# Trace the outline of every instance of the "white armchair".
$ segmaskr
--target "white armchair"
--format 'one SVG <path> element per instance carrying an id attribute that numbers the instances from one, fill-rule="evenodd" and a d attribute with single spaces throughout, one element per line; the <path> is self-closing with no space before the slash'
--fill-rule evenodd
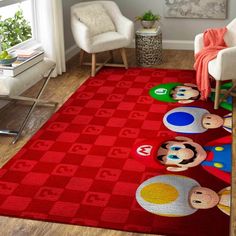
<path id="1" fill-rule="evenodd" d="M 216 58 L 210 61 L 208 65 L 208 71 L 210 76 L 216 80 L 215 97 L 214 108 L 218 110 L 220 99 L 220 93 L 221 81 L 232 80 L 236 80 L 236 20 L 235 18 L 232 22 L 227 25 L 227 31 L 224 38 L 225 42 L 228 47 L 227 48 L 222 50 L 218 53 Z M 196 35 L 194 43 L 194 52 L 195 54 L 199 52 L 203 47 L 203 33 Z M 235 86 L 232 86 L 232 87 L 227 93 L 228 96 L 232 90 Z"/>
<path id="2" fill-rule="evenodd" d="M 132 21 L 123 16 L 119 8 L 115 2 L 109 1 L 92 1 L 90 2 L 85 2 L 76 4 L 71 7 L 71 23 L 72 31 L 76 44 L 81 48 L 80 57 L 80 65 L 85 64 L 93 65 L 92 66 L 91 76 L 95 76 L 96 72 L 104 65 L 109 66 L 122 66 L 128 68 L 126 53 L 124 48 L 130 45 L 133 39 L 134 31 L 134 25 Z M 114 28 L 109 30 L 103 30 L 102 27 L 108 22 L 104 21 L 102 25 L 95 21 L 99 21 L 98 16 L 98 12 L 95 7 L 100 8 L 101 6 L 105 10 L 105 14 L 107 14 L 109 19 L 114 26 Z M 124 65 L 116 64 L 108 64 L 109 60 L 112 59 L 112 49 L 120 49 Z M 110 58 L 103 63 L 96 63 L 96 53 L 103 52 L 105 51 L 110 51 L 111 58 Z M 82 18 L 86 18 L 82 15 L 93 18 L 90 21 L 99 28 L 101 28 L 101 33 L 94 33 L 94 28 L 93 31 L 88 23 Z M 83 63 L 83 58 L 84 52 L 92 54 L 92 63 Z M 90 10 L 87 15 L 84 11 L 88 11 Z M 92 14 L 92 11 L 97 14 L 96 15 Z M 100 31 L 95 28 L 95 31 Z M 91 11 L 89 7 L 92 7 Z M 100 66 L 97 69 L 96 66 Z"/>

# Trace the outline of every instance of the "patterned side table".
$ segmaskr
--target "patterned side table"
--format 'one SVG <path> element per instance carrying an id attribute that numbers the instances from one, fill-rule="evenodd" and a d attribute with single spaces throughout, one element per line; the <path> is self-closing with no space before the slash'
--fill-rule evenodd
<path id="1" fill-rule="evenodd" d="M 152 28 L 149 32 L 149 30 L 142 30 L 136 31 L 136 60 L 138 65 L 143 66 L 148 66 L 146 67 L 156 64 L 161 64 L 162 62 L 162 34 L 160 28 L 155 32 Z"/>

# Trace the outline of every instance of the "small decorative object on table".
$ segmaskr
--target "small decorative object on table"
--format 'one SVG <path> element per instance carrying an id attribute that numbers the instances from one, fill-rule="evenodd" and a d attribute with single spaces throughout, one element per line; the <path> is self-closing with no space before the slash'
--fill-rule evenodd
<path id="1" fill-rule="evenodd" d="M 10 65 L 17 60 L 17 54 L 15 53 L 7 53 L 9 52 L 5 50 L 1 52 L 0 55 L 0 64 L 5 66 L 9 66 Z"/>
<path id="2" fill-rule="evenodd" d="M 141 16 L 136 16 L 135 21 L 140 21 L 142 26 L 147 29 L 152 28 L 156 22 L 160 21 L 160 15 L 156 14 L 153 14 L 151 10 L 150 10 L 146 12 Z"/>
<path id="3" fill-rule="evenodd" d="M 161 64 L 162 62 L 162 35 L 160 27 L 156 28 L 146 29 L 141 29 L 137 31 L 136 32 L 136 60 L 138 65 L 143 66 L 151 66 L 155 64 Z"/>
<path id="4" fill-rule="evenodd" d="M 34 65 L 38 63 L 44 59 L 44 53 L 43 51 L 39 49 L 40 50 L 17 50 L 13 52 L 15 53 L 9 53 L 10 56 L 9 59 L 1 59 L 0 57 L 0 77 L 1 75 L 8 76 L 15 76 L 21 73 L 29 68 Z M 1 54 L 4 56 L 7 52 L 5 51 Z"/>

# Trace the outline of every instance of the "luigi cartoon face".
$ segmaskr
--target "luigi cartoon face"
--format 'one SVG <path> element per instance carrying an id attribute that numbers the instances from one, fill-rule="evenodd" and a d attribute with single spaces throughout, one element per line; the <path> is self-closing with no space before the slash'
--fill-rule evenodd
<path id="1" fill-rule="evenodd" d="M 165 102 L 173 102 L 186 103 L 190 103 L 200 99 L 200 92 L 195 84 L 185 83 L 186 84 L 178 83 L 167 83 L 165 84 L 161 84 L 152 88 L 150 91 L 150 96 L 151 96 L 155 99 Z"/>
<path id="2" fill-rule="evenodd" d="M 175 87 L 172 91 L 171 94 L 172 98 L 175 100 L 179 101 L 179 103 L 189 103 L 199 99 L 200 97 L 200 93 L 196 86 L 194 85 L 187 85 L 183 84 L 185 85 Z"/>

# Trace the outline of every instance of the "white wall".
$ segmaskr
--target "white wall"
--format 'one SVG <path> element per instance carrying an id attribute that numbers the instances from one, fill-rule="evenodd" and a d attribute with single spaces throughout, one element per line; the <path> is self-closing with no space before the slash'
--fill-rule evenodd
<path id="1" fill-rule="evenodd" d="M 163 10 L 164 0 L 114 0 L 120 7 L 122 13 L 134 21 L 135 16 L 140 15 L 149 9 L 153 11 L 153 13 L 159 13 L 162 17 L 161 21 L 161 25 L 163 36 L 163 42 L 165 47 L 174 48 L 179 49 L 177 48 L 191 47 L 195 35 L 203 31 L 207 28 L 220 27 L 225 26 L 229 22 L 236 17 L 236 0 L 228 0 L 227 13 L 227 19 L 223 20 L 193 19 L 163 18 L 164 11 Z M 140 26 L 138 22 L 136 24 L 136 29 Z"/>
<path id="2" fill-rule="evenodd" d="M 218 27 L 224 26 L 234 18 L 236 17 L 236 0 L 228 0 L 228 5 L 227 10 L 228 14 L 227 19 L 223 20 L 192 19 L 188 19 L 166 18 L 163 17 L 163 10 L 164 0 L 114 0 L 119 6 L 121 10 L 124 15 L 134 21 L 135 16 L 140 15 L 145 11 L 150 9 L 155 13 L 159 13 L 162 17 L 161 24 L 163 35 L 163 44 L 165 48 L 174 49 L 192 49 L 194 36 L 198 33 L 203 31 L 207 28 Z M 77 48 L 73 39 L 71 31 L 70 22 L 70 7 L 74 4 L 84 0 L 62 0 L 63 4 L 64 27 L 65 41 L 65 45 L 67 58 L 77 52 Z M 140 27 L 138 21 L 136 24 L 136 28 Z"/>
<path id="3" fill-rule="evenodd" d="M 70 7 L 75 4 L 84 1 L 82 0 L 62 0 L 63 10 L 64 31 L 65 45 L 66 54 L 66 58 L 67 60 L 76 54 L 79 50 L 77 46 L 75 44 L 71 30 L 70 17 Z"/>

